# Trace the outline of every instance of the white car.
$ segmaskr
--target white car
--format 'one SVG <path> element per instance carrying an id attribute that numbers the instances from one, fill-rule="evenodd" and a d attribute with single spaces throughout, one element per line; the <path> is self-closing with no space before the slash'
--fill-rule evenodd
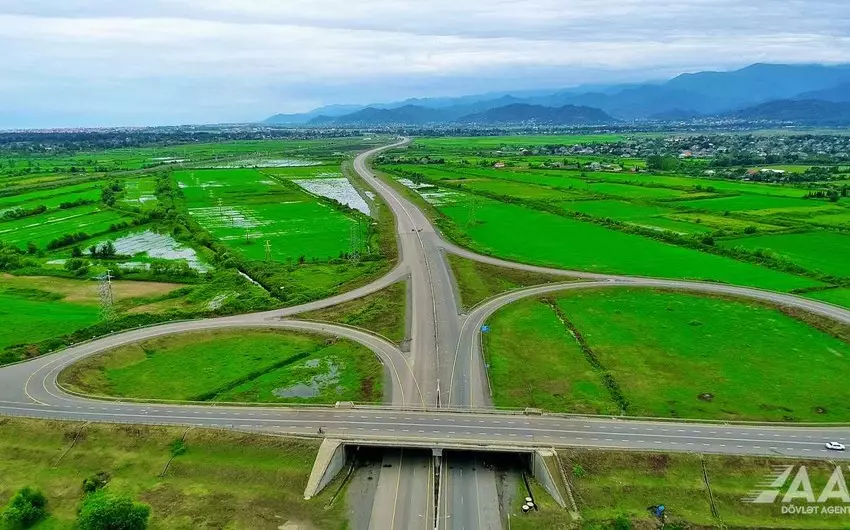
<path id="1" fill-rule="evenodd" d="M 839 451 L 844 451 L 845 449 L 845 445 L 837 442 L 827 442 L 825 445 L 826 449 L 830 450 Z"/>

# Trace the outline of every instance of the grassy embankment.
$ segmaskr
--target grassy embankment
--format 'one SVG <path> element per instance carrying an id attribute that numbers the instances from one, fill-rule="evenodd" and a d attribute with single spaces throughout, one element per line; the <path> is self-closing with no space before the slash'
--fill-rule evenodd
<path id="1" fill-rule="evenodd" d="M 98 473 L 109 475 L 107 490 L 128 495 L 152 507 L 151 530 L 213 528 L 253 529 L 282 527 L 343 529 L 347 527 L 345 503 L 340 499 L 327 508 L 333 487 L 311 501 L 304 501 L 302 496 L 318 447 L 317 441 L 232 433 L 177 427 L 126 426 L 2 418 L 0 424 L 0 504 L 5 504 L 14 492 L 23 486 L 35 486 L 45 493 L 50 517 L 37 525 L 38 530 L 73 530 L 77 509 L 83 495 L 82 484 L 84 479 Z M 170 445 L 185 434 L 187 452 L 175 458 L 164 475 L 160 476 L 171 456 Z"/>
<path id="2" fill-rule="evenodd" d="M 534 491 L 541 502 L 541 511 L 525 515 L 517 508 L 511 519 L 511 527 L 518 530 L 543 528 L 552 529 L 597 529 L 624 528 L 649 529 L 658 528 L 658 520 L 648 512 L 647 507 L 664 503 L 666 508 L 668 528 L 780 528 L 795 529 L 846 528 L 846 515 L 789 515 L 781 513 L 781 503 L 755 504 L 744 502 L 754 491 L 762 491 L 766 479 L 774 473 L 774 466 L 806 465 L 815 495 L 819 495 L 836 467 L 830 462 L 759 457 L 743 457 L 714 455 L 619 452 L 592 450 L 564 450 L 560 455 L 573 490 L 582 519 L 579 523 L 573 522 L 567 512 L 559 508 L 541 490 Z M 628 526 L 613 526 L 618 519 L 629 521 Z M 802 500 L 796 499 L 794 505 L 803 505 Z M 782 490 L 787 491 L 791 478 Z"/>
<path id="3" fill-rule="evenodd" d="M 402 342 L 405 338 L 405 326 L 407 283 L 403 281 L 391 285 L 381 290 L 361 298 L 326 308 L 300 314 L 296 318 L 333 322 L 359 327 L 378 333 L 396 343 Z"/>
<path id="4" fill-rule="evenodd" d="M 462 308 L 468 310 L 486 299 L 513 289 L 551 283 L 570 281 L 570 277 L 536 273 L 518 269 L 504 268 L 467 259 L 450 253 L 447 258 L 456 282 L 460 296 Z"/>

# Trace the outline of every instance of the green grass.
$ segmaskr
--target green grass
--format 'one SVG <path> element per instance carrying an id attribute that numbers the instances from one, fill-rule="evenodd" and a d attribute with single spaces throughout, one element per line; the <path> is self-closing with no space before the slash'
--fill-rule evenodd
<path id="1" fill-rule="evenodd" d="M 622 172 L 618 173 L 598 172 L 588 174 L 595 179 L 603 179 L 615 182 L 650 185 L 659 185 L 665 187 L 684 189 L 692 189 L 699 185 L 703 190 L 710 187 L 717 192 L 753 194 L 800 198 L 806 196 L 807 190 L 790 186 L 758 183 L 752 182 L 741 182 L 717 179 L 701 178 L 693 178 L 682 175 L 660 175 L 641 173 Z"/>
<path id="2" fill-rule="evenodd" d="M 81 184 L 65 186 L 50 189 L 0 197 L 0 211 L 13 208 L 32 208 L 43 205 L 49 209 L 58 208 L 62 203 L 75 201 L 81 199 L 99 201 L 101 194 L 101 182 L 88 182 Z"/>
<path id="3" fill-rule="evenodd" d="M 405 324 L 407 289 L 407 283 L 403 281 L 394 284 L 379 291 L 358 299 L 342 303 L 334 306 L 297 315 L 298 318 L 335 322 L 364 328 L 380 334 L 394 342 L 399 343 L 405 339 L 406 332 Z"/>
<path id="4" fill-rule="evenodd" d="M 587 194 L 578 190 L 553 189 L 548 187 L 517 182 L 478 178 L 466 180 L 446 181 L 455 184 L 460 184 L 466 190 L 474 192 L 483 192 L 528 200 L 547 200 L 552 201 L 587 198 Z"/>
<path id="5" fill-rule="evenodd" d="M 815 281 L 755 265 L 668 244 L 638 235 L 629 234 L 545 212 L 532 210 L 516 205 L 478 199 L 476 216 L 478 221 L 474 226 L 467 226 L 469 214 L 466 204 L 461 202 L 439 208 L 455 223 L 456 229 L 468 235 L 476 249 L 504 258 L 536 264 L 587 271 L 673 278 L 683 278 L 711 280 L 778 290 L 787 290 L 818 285 Z"/>
<path id="6" fill-rule="evenodd" d="M 61 296 L 42 290 L 22 288 L 0 288 L 0 318 L 5 324 L 0 331 L 0 349 L 17 344 L 27 344 L 66 334 L 91 325 L 99 321 L 99 308 L 95 306 L 63 302 Z"/>
<path id="7" fill-rule="evenodd" d="M 628 221 L 670 213 L 670 209 L 659 205 L 640 203 L 632 203 L 624 201 L 614 200 L 597 200 L 595 201 L 577 201 L 561 203 L 565 210 L 583 213 L 591 216 Z"/>
<path id="8" fill-rule="evenodd" d="M 821 207 L 828 204 L 821 201 L 815 200 L 762 195 L 741 195 L 737 196 L 681 201 L 674 204 L 678 206 L 696 209 L 703 209 L 714 212 L 734 211 L 767 210 L 773 212 Z"/>
<path id="9" fill-rule="evenodd" d="M 838 228 L 846 230 L 850 230 L 850 212 L 846 213 L 842 213 L 840 210 L 836 209 L 837 213 L 820 215 L 815 215 L 801 219 L 802 222 L 818 226 L 822 226 L 832 228 Z"/>
<path id="10" fill-rule="evenodd" d="M 147 340 L 83 360 L 62 372 L 59 380 L 70 388 L 87 393 L 136 398 L 206 401 L 297 402 L 380 401 L 382 366 L 371 350 L 350 341 L 330 341 L 327 337 L 285 331 L 252 329 L 197 332 Z M 308 397 L 290 397 L 275 395 L 274 390 L 286 389 L 299 384 L 310 384 L 316 381 L 317 395 Z M 328 381 L 318 381 L 326 376 Z"/>
<path id="11" fill-rule="evenodd" d="M 534 299 L 527 299 L 512 304 L 496 313 L 488 321 L 491 331 L 484 335 L 484 345 L 491 383 L 493 401 L 496 406 L 513 407 L 536 407 L 551 411 L 566 411 L 578 413 L 615 414 L 618 408 L 610 398 L 599 376 L 585 360 L 581 350 L 559 321 L 557 315 L 545 305 Z"/>
<path id="12" fill-rule="evenodd" d="M 103 472 L 109 475 L 107 491 L 128 495 L 151 506 L 150 530 L 193 530 L 199 528 L 225 528 L 240 529 L 277 528 L 288 523 L 310 528 L 342 529 L 347 527 L 346 503 L 341 499 L 327 507 L 333 488 L 310 501 L 303 501 L 303 494 L 318 447 L 317 441 L 232 433 L 209 430 L 172 427 L 125 426 L 2 418 L 0 422 L 0 477 L 0 504 L 5 504 L 15 491 L 25 486 L 35 486 L 45 493 L 50 517 L 35 526 L 40 530 L 72 530 L 83 494 L 81 486 L 85 478 Z M 174 459 L 164 477 L 159 477 L 171 455 L 169 445 L 185 434 L 187 452 Z"/>
<path id="13" fill-rule="evenodd" d="M 0 239 L 8 243 L 22 247 L 28 242 L 32 241 L 41 248 L 45 248 L 50 241 L 68 233 L 82 232 L 92 235 L 108 231 L 112 224 L 131 221 L 131 218 L 115 210 L 104 209 L 98 205 L 88 205 L 64 210 L 54 210 L 38 215 L 26 217 L 12 221 L 0 222 Z"/>
<path id="14" fill-rule="evenodd" d="M 724 230 L 728 232 L 732 232 L 743 233 L 748 227 L 752 227 L 761 232 L 769 232 L 783 229 L 778 226 L 759 222 L 748 219 L 740 219 L 728 216 L 700 213 L 679 213 L 666 216 L 672 220 L 678 222 L 689 223 L 700 226 L 709 230 Z"/>
<path id="15" fill-rule="evenodd" d="M 644 227 L 660 230 L 664 230 L 680 234 L 702 234 L 714 231 L 711 227 L 701 224 L 673 219 L 666 217 L 648 217 L 646 218 L 637 218 L 628 220 L 627 222 L 634 225 Z"/>
<path id="16" fill-rule="evenodd" d="M 850 277 L 850 235 L 825 231 L 770 235 L 732 239 L 721 241 L 719 244 L 730 247 L 742 247 L 749 250 L 766 249 L 808 270 L 841 277 Z"/>
<path id="17" fill-rule="evenodd" d="M 353 218 L 329 206 L 303 191 L 293 184 L 285 185 L 271 177 L 252 169 L 217 169 L 175 172 L 175 177 L 182 189 L 190 214 L 214 236 L 252 260 L 265 260 L 265 241 L 270 241 L 272 259 L 279 261 L 294 260 L 304 255 L 308 260 L 335 258 L 350 248 L 350 228 L 357 225 Z M 219 209 L 219 199 L 223 205 Z"/>
<path id="18" fill-rule="evenodd" d="M 850 406 L 843 398 L 843 377 L 850 373 L 850 345 L 777 310 L 753 303 L 664 291 L 619 288 L 565 293 L 557 298 L 557 307 L 582 335 L 604 371 L 614 379 L 628 402 L 628 415 L 736 420 L 793 421 L 850 421 Z M 556 315 L 541 302 L 527 301 L 504 308 L 491 318 L 487 345 L 496 404 L 507 406 L 536 406 L 566 412 L 610 412 L 609 400 L 600 391 L 604 373 L 585 358 Z"/>
<path id="19" fill-rule="evenodd" d="M 742 502 L 755 490 L 761 490 L 766 479 L 773 474 L 773 466 L 806 465 L 814 491 L 820 492 L 835 468 L 834 464 L 821 461 L 758 457 L 740 457 L 713 455 L 648 453 L 592 450 L 568 450 L 560 453 L 574 492 L 586 528 L 604 528 L 619 516 L 627 516 L 637 528 L 656 528 L 657 520 L 646 510 L 649 505 L 665 504 L 668 522 L 703 528 L 724 526 L 732 528 L 788 528 L 805 529 L 846 527 L 846 519 L 840 516 L 802 515 L 782 515 L 780 503 L 760 505 Z M 708 488 L 703 478 L 703 460 L 711 486 L 711 493 L 720 518 L 716 520 L 712 515 Z M 568 515 L 563 512 L 562 521 L 568 521 Z"/>
<path id="20" fill-rule="evenodd" d="M 840 288 L 838 289 L 832 289 L 812 292 L 805 295 L 806 297 L 824 301 L 845 307 L 850 309 L 850 288 Z"/>
<path id="21" fill-rule="evenodd" d="M 464 310 L 468 310 L 486 299 L 507 291 L 518 288 L 548 283 L 569 281 L 570 277 L 535 273 L 518 269 L 505 268 L 466 259 L 450 253 L 447 258 L 459 292 L 462 306 Z"/>

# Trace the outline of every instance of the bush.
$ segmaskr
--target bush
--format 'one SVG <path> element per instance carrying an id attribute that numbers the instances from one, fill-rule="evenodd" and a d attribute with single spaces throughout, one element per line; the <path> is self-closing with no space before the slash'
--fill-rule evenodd
<path id="1" fill-rule="evenodd" d="M 83 480 L 83 484 L 82 486 L 84 493 L 88 494 L 93 493 L 105 487 L 109 480 L 109 475 L 103 471 L 94 475 L 90 476 Z"/>
<path id="2" fill-rule="evenodd" d="M 15 529 L 25 529 L 31 527 L 46 515 L 46 499 L 42 493 L 36 489 L 28 487 L 24 487 L 15 494 L 2 512 L 2 521 L 6 528 Z"/>
<path id="3" fill-rule="evenodd" d="M 632 526 L 631 521 L 624 515 L 620 515 L 612 522 L 610 526 L 611 530 L 631 530 Z"/>
<path id="4" fill-rule="evenodd" d="M 81 530 L 143 530 L 147 528 L 150 514 L 150 506 L 134 502 L 130 498 L 125 496 L 111 495 L 101 490 L 87 496 L 83 501 L 76 526 Z"/>

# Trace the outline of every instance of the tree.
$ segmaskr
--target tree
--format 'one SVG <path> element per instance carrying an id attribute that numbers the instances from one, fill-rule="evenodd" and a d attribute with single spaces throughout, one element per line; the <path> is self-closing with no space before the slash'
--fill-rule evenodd
<path id="1" fill-rule="evenodd" d="M 24 487 L 15 494 L 2 512 L 2 520 L 6 527 L 12 529 L 25 529 L 31 527 L 46 515 L 46 499 L 42 493 L 36 489 L 28 487 Z"/>
<path id="2" fill-rule="evenodd" d="M 116 254 L 116 250 L 114 245 L 112 241 L 107 241 L 101 249 L 101 258 L 113 258 Z"/>
<path id="3" fill-rule="evenodd" d="M 115 193 L 112 188 L 108 187 L 102 190 L 101 197 L 102 202 L 107 205 L 110 206 L 114 205 L 116 201 Z"/>
<path id="4" fill-rule="evenodd" d="M 77 525 L 80 530 L 143 530 L 147 528 L 151 508 L 145 504 L 133 502 L 129 497 L 110 494 L 103 490 L 99 490 L 94 493 L 87 495 L 83 501 L 79 514 Z"/>
<path id="5" fill-rule="evenodd" d="M 83 253 L 78 245 L 76 245 L 72 247 L 71 252 L 71 256 L 74 258 L 78 258 L 82 257 Z"/>
<path id="6" fill-rule="evenodd" d="M 37 253 L 38 252 L 38 248 L 36 244 L 34 242 L 30 241 L 28 242 L 27 243 L 27 253 L 31 255 L 33 255 Z"/>
<path id="7" fill-rule="evenodd" d="M 88 249 L 92 258 L 96 258 L 98 254 L 98 249 L 96 245 L 91 245 Z"/>

